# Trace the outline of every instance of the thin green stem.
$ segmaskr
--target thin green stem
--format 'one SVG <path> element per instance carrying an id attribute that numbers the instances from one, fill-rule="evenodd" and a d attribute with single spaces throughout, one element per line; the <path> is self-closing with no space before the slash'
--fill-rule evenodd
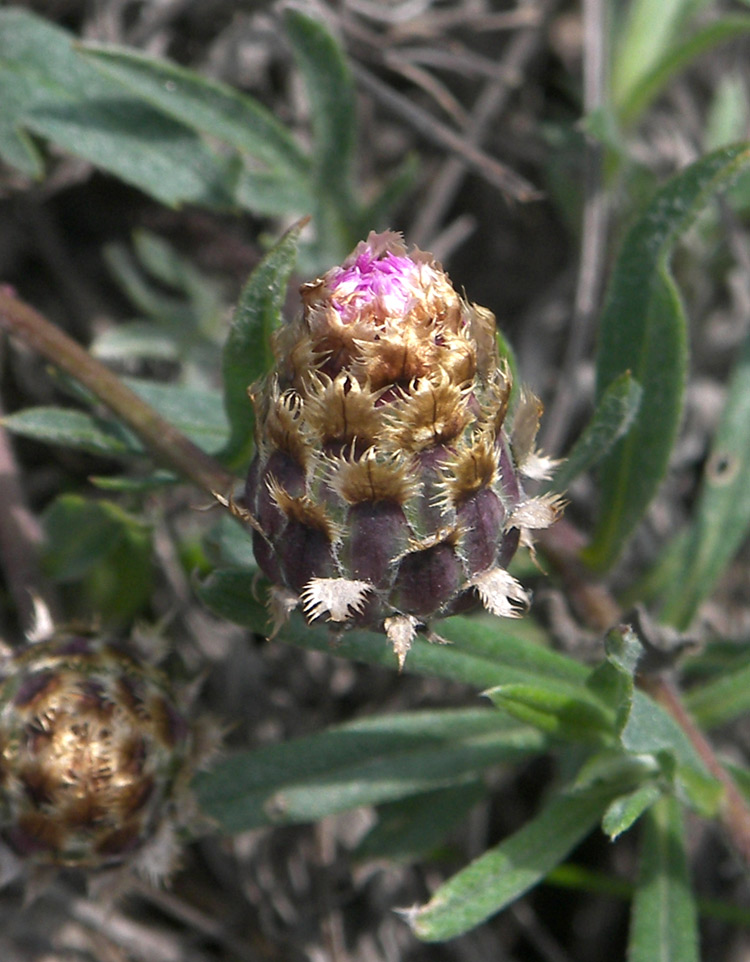
<path id="1" fill-rule="evenodd" d="M 229 497 L 237 480 L 216 461 L 196 446 L 120 381 L 118 377 L 66 334 L 33 308 L 21 300 L 7 287 L 0 287 L 0 327 L 19 339 L 84 385 L 135 433 L 158 462 L 170 468 L 208 493 Z"/>

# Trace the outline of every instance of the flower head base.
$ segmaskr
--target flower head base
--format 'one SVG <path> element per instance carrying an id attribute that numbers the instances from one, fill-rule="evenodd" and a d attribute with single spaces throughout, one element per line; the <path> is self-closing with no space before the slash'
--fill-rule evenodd
<path id="1" fill-rule="evenodd" d="M 497 614 L 515 616 L 525 608 L 526 594 L 505 570 L 531 517 L 535 527 L 545 527 L 557 517 L 557 503 L 525 498 L 520 479 L 526 466 L 543 464 L 532 448 L 541 409 L 534 397 L 522 394 L 515 411 L 516 433 L 505 424 L 511 387 L 508 369 L 498 356 L 493 314 L 462 300 L 431 255 L 416 250 L 408 253 L 398 234 L 385 232 L 360 243 L 344 263 L 302 287 L 303 312 L 295 321 L 282 327 L 274 337 L 275 370 L 249 390 L 256 406 L 256 453 L 246 483 L 246 504 L 259 565 L 275 586 L 272 608 L 280 617 L 299 603 L 310 621 L 324 618 L 341 627 L 365 626 L 386 632 L 402 664 L 414 634 L 431 620 L 481 604 Z"/>
<path id="2" fill-rule="evenodd" d="M 134 868 L 154 878 L 169 873 L 178 850 L 177 833 L 195 816 L 187 784 L 194 770 L 199 741 L 184 707 L 163 673 L 146 662 L 134 651 L 80 632 L 56 632 L 54 636 L 6 654 L 0 665 L 0 865 L 6 881 L 28 865 L 39 867 L 78 867 L 89 869 Z"/>

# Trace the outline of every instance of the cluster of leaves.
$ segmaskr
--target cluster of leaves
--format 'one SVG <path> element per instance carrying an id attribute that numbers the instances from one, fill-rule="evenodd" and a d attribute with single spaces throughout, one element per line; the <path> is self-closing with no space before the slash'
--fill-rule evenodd
<path id="1" fill-rule="evenodd" d="M 557 871 L 576 845 L 597 825 L 613 840 L 640 820 L 644 827 L 640 876 L 634 890 L 629 959 L 697 960 L 697 911 L 689 880 L 682 825 L 684 808 L 711 819 L 721 811 L 724 791 L 674 718 L 635 684 L 643 643 L 628 627 L 610 631 L 601 663 L 591 667 L 552 651 L 533 623 L 504 625 L 482 619 L 453 618 L 440 625 L 447 647 L 415 642 L 406 670 L 464 682 L 489 696 L 483 708 L 408 713 L 356 722 L 288 743 L 230 755 L 196 782 L 203 808 L 228 832 L 311 820 L 358 805 L 376 805 L 380 820 L 360 845 L 363 856 L 413 857 L 430 851 L 488 790 L 488 771 L 545 753 L 566 759 L 565 774 L 526 825 L 449 880 L 409 920 L 419 939 L 448 940 L 472 928 Z M 168 204 L 191 203 L 277 215 L 313 213 L 317 242 L 305 251 L 306 266 L 335 262 L 365 230 L 378 225 L 395 185 L 366 209 L 357 202 L 354 187 L 353 85 L 344 55 L 320 24 L 294 11 L 285 14 L 285 27 L 311 103 L 314 148 L 306 154 L 292 135 L 255 101 L 167 62 L 122 49 L 74 44 L 69 34 L 12 7 L 0 13 L 0 156 L 27 175 L 40 175 L 44 156 L 38 137 L 88 160 Z M 595 412 L 548 488 L 562 493 L 582 471 L 599 468 L 599 518 L 582 560 L 603 576 L 610 570 L 664 479 L 682 415 L 688 354 L 687 320 L 669 263 L 675 244 L 717 191 L 728 188 L 750 160 L 750 145 L 736 144 L 709 153 L 657 190 L 623 238 L 599 323 Z M 143 233 L 136 242 L 137 267 L 116 253 L 114 265 L 143 318 L 93 345 L 106 358 L 167 358 L 181 363 L 183 384 L 128 379 L 133 390 L 218 462 L 240 475 L 251 454 L 253 420 L 245 389 L 268 365 L 268 337 L 280 318 L 285 289 L 298 254 L 299 225 L 266 254 L 242 293 L 226 343 L 218 349 L 215 322 L 221 299 L 208 282 L 161 241 Z M 750 434 L 750 341 L 738 357 L 691 524 L 669 545 L 651 583 L 651 601 L 665 622 L 683 629 L 712 590 L 750 528 Z M 732 31 L 749 29 L 747 17 L 715 21 L 678 40 L 703 2 L 665 4 L 660 32 L 652 29 L 649 0 L 633 3 L 613 74 L 612 112 L 620 136 L 677 69 Z M 96 573 L 105 557 L 124 570 L 147 571 L 148 539 L 142 520 L 109 501 L 66 496 L 48 511 L 53 573 L 62 581 Z M 69 384 L 84 407 L 35 408 L 13 414 L 4 423 L 18 433 L 143 465 L 144 449 L 130 428 L 96 408 L 96 400 Z M 227 518 L 217 530 L 221 562 L 196 588 L 201 599 L 217 615 L 262 633 L 268 625 L 253 584 L 257 577 L 244 533 Z M 706 728 L 731 721 L 750 707 L 750 657 L 738 649 L 721 672 L 711 672 L 709 657 L 692 659 L 696 683 L 686 700 L 696 722 Z M 395 664 L 380 635 L 353 631 L 340 642 L 336 655 L 376 664 Z M 329 634 L 294 617 L 280 638 L 302 648 L 330 651 Z M 148 469 L 99 482 L 129 492 L 174 483 L 175 475 Z M 750 803 L 750 771 L 736 770 L 737 784 Z M 127 591 L 136 600 L 148 591 L 147 580 Z M 212 388 L 210 371 L 221 367 L 222 389 Z"/>

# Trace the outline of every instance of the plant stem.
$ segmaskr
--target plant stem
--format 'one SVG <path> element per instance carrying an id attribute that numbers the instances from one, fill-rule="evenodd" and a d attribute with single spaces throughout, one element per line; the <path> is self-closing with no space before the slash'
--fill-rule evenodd
<path id="1" fill-rule="evenodd" d="M 674 684 L 663 675 L 638 675 L 638 686 L 665 708 L 683 731 L 703 761 L 707 769 L 724 787 L 724 798 L 719 818 L 736 852 L 746 865 L 750 865 L 750 808 L 731 776 L 719 760 L 713 747 L 687 711 Z M 623 611 L 604 585 L 592 581 L 589 573 L 578 557 L 586 540 L 573 525 L 562 519 L 551 528 L 539 533 L 538 541 L 546 556 L 563 578 L 570 598 L 579 614 L 589 627 L 604 633 L 623 619 Z"/>
<path id="2" fill-rule="evenodd" d="M 0 567 L 4 572 L 7 585 L 16 607 L 18 621 L 25 634 L 31 633 L 35 627 L 35 599 L 42 601 L 54 615 L 57 607 L 57 601 L 53 587 L 42 573 L 39 563 L 39 551 L 43 538 L 41 527 L 27 505 L 21 477 L 8 433 L 0 423 L 0 541 Z"/>
<path id="3" fill-rule="evenodd" d="M 33 308 L 19 299 L 6 285 L 0 288 L 0 327 L 19 339 L 84 385 L 134 431 L 157 461 L 170 468 L 208 493 L 230 496 L 237 479 L 225 470 L 219 463 L 196 446 L 120 381 L 118 377 L 77 343 Z"/>

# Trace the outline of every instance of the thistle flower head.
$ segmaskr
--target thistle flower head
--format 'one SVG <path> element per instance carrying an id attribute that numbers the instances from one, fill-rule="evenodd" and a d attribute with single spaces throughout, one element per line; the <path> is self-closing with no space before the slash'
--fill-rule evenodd
<path id="1" fill-rule="evenodd" d="M 0 662 L 0 865 L 6 880 L 28 867 L 77 867 L 102 870 L 124 865 L 154 878 L 171 871 L 179 848 L 177 836 L 194 815 L 188 784 L 199 753 L 199 740 L 184 703 L 161 671 L 146 662 L 136 651 L 78 631 L 57 631 L 52 637 L 6 653 Z"/>
<path id="2" fill-rule="evenodd" d="M 301 288 L 303 310 L 298 318 L 274 335 L 275 368 L 249 390 L 256 406 L 257 453 L 248 475 L 245 498 L 258 563 L 274 585 L 273 611 L 285 614 L 299 602 L 309 621 L 325 618 L 344 628 L 360 624 L 386 632 L 401 664 L 414 634 L 432 620 L 481 603 L 496 614 L 516 616 L 526 605 L 526 594 L 506 570 L 530 517 L 537 528 L 552 523 L 559 509 L 555 502 L 526 498 L 521 484 L 525 466 L 543 463 L 532 448 L 541 409 L 534 397 L 523 393 L 514 413 L 518 431 L 506 423 L 511 385 L 508 369 L 499 356 L 492 313 L 462 300 L 433 256 L 417 250 L 408 253 L 399 234 L 371 234 L 343 263 Z"/>

